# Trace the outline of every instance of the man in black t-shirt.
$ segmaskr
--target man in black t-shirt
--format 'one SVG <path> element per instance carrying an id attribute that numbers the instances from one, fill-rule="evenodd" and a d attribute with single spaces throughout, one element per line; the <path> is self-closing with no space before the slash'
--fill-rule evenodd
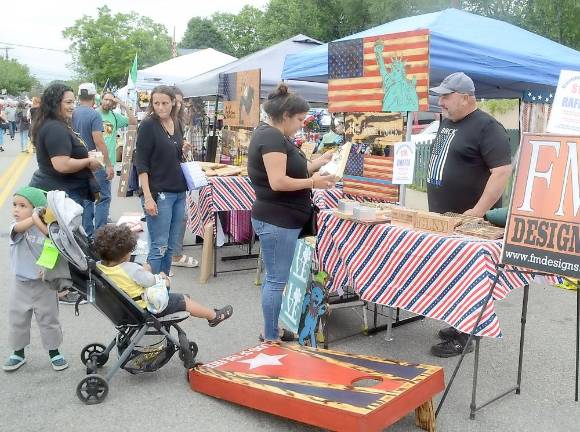
<path id="1" fill-rule="evenodd" d="M 459 72 L 447 76 L 439 86 L 429 90 L 438 96 L 443 116 L 433 147 L 427 178 L 427 189 L 429 210 L 440 213 L 452 212 L 481 217 L 490 209 L 501 206 L 501 198 L 511 174 L 511 153 L 508 136 L 503 126 L 488 114 L 477 109 L 473 80 L 463 73 Z M 432 347 L 432 354 L 441 357 L 449 357 L 461 354 L 469 336 L 449 327 L 440 330 L 439 336 L 445 341 Z M 473 349 L 470 344 L 468 351 Z"/>

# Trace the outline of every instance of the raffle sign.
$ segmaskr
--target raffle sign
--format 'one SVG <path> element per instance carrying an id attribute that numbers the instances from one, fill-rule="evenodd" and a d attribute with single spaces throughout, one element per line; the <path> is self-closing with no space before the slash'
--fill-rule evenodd
<path id="1" fill-rule="evenodd" d="M 560 76 L 547 128 L 547 131 L 551 133 L 573 135 L 580 135 L 580 71 L 576 71 L 562 70 Z"/>
<path id="2" fill-rule="evenodd" d="M 539 271 L 580 278 L 580 137 L 548 135 L 524 134 L 522 141 L 518 166 L 516 174 L 502 255 L 502 262 Z"/>
<path id="3" fill-rule="evenodd" d="M 395 144 L 394 149 L 393 180 L 393 184 L 411 184 L 413 180 L 415 161 L 415 155 L 416 147 L 414 142 L 400 142 Z"/>

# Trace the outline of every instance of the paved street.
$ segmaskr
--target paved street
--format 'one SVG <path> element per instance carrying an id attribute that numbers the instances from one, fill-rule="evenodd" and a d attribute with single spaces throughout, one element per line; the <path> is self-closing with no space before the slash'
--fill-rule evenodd
<path id="1" fill-rule="evenodd" d="M 37 327 L 33 325 L 31 345 L 26 351 L 28 363 L 14 373 L 0 372 L 0 431 L 37 431 L 49 428 L 84 432 L 185 430 L 190 431 L 298 431 L 317 430 L 297 423 L 241 407 L 192 392 L 185 379 L 185 372 L 177 357 L 156 373 L 133 376 L 120 370 L 111 382 L 107 399 L 101 405 L 85 406 L 76 397 L 74 389 L 85 373 L 79 357 L 81 349 L 89 342 L 108 343 L 115 333 L 110 322 L 89 305 L 80 306 L 80 316 L 74 316 L 74 307 L 61 304 L 61 320 L 64 332 L 64 342 L 61 351 L 70 363 L 70 368 L 61 372 L 52 371 L 47 354 L 41 347 Z M 511 395 L 478 413 L 475 422 L 469 419 L 473 354 L 468 356 L 437 422 L 438 431 L 575 431 L 580 426 L 580 404 L 574 402 L 575 293 L 535 284 L 530 292 L 522 395 Z M 200 345 L 199 361 L 207 362 L 256 344 L 261 322 L 258 287 L 254 285 L 255 271 L 222 274 L 205 285 L 198 284 L 199 269 L 177 268 L 173 284 L 175 291 L 187 293 L 203 304 L 215 306 L 231 303 L 235 310 L 232 318 L 216 328 L 209 328 L 203 320 L 189 319 L 183 326 L 189 337 Z M 331 336 L 341 339 L 331 344 L 332 349 L 444 366 L 448 380 L 456 359 L 443 360 L 430 356 L 429 348 L 441 323 L 429 319 L 394 329 L 394 341 L 386 343 L 384 332 L 367 338 L 358 332 L 361 326 L 360 310 L 346 309 L 332 314 Z M 505 336 L 504 340 L 483 340 L 479 395 L 482 401 L 510 386 L 516 377 L 520 314 L 523 290 L 518 290 L 496 306 Z M 0 209 L 0 236 L 5 245 L 0 248 L 0 273 L 5 275 L 5 289 L 0 290 L 0 316 L 6 319 L 7 286 L 11 283 L 8 242 L 11 200 L 10 193 Z M 4 137 L 5 152 L 0 153 L 0 177 L 19 154 L 17 141 Z M 115 198 L 112 207 L 113 220 L 125 212 L 140 209 L 136 198 Z M 398 432 L 415 431 L 414 415 L 408 415 L 389 430 Z M 24 169 L 11 188 L 27 183 L 36 165 L 34 155 Z M 2 361 L 9 353 L 5 324 L 0 326 L 0 342 Z M 201 247 L 186 247 L 187 253 L 201 260 Z M 221 256 L 240 253 L 239 249 L 233 247 L 219 252 Z M 2 198 L 9 179 L 3 177 L 0 192 Z M 226 268 L 243 264 L 235 262 L 219 265 Z M 421 194 L 411 193 L 414 200 L 421 201 Z"/>

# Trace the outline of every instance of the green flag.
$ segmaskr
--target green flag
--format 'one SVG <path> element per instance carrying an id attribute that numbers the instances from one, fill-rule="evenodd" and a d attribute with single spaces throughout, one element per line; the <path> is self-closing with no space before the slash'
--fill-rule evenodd
<path id="1" fill-rule="evenodd" d="M 129 89 L 134 89 L 136 88 L 137 76 L 137 70 L 138 72 L 137 65 L 137 54 L 135 54 L 135 59 L 134 57 L 133 63 L 129 72 L 128 80 L 127 84 Z"/>

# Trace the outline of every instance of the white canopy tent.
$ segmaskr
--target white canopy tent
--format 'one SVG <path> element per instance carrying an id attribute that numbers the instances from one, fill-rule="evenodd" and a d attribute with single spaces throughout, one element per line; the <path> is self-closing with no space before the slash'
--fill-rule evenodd
<path id="1" fill-rule="evenodd" d="M 261 68 L 261 98 L 265 98 L 277 85 L 281 80 L 281 75 L 286 55 L 301 52 L 321 44 L 321 42 L 304 35 L 300 34 L 291 38 L 230 63 L 201 74 L 181 81 L 177 85 L 183 92 L 186 97 L 196 97 L 215 96 L 218 91 L 219 73 L 229 73 Z M 327 102 L 327 84 L 287 80 L 290 90 L 299 94 L 311 102 Z"/>
<path id="2" fill-rule="evenodd" d="M 237 60 L 236 57 L 217 51 L 211 48 L 201 49 L 186 55 L 176 57 L 155 65 L 138 71 L 136 86 L 138 90 L 149 90 L 158 85 L 174 85 L 186 79 L 203 73 L 222 66 Z M 126 86 L 118 90 L 118 95 L 125 95 L 127 91 Z"/>

